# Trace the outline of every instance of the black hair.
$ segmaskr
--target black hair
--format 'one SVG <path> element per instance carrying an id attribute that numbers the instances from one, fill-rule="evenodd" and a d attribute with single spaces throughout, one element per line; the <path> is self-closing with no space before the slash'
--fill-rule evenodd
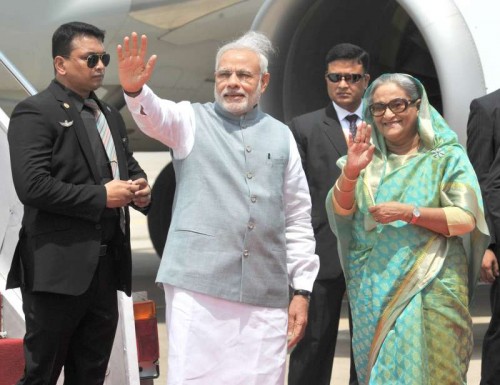
<path id="1" fill-rule="evenodd" d="M 328 64 L 336 60 L 356 60 L 358 64 L 362 64 L 365 73 L 368 73 L 369 69 L 370 61 L 369 54 L 359 46 L 349 43 L 342 43 L 334 46 L 329 50 L 326 56 L 325 60 L 326 68 L 328 68 Z"/>
<path id="2" fill-rule="evenodd" d="M 71 45 L 75 37 L 82 36 L 89 36 L 97 38 L 104 43 L 105 31 L 94 26 L 83 22 L 71 22 L 62 25 L 57 28 L 52 37 L 52 57 L 61 56 L 69 56 L 72 49 Z"/>

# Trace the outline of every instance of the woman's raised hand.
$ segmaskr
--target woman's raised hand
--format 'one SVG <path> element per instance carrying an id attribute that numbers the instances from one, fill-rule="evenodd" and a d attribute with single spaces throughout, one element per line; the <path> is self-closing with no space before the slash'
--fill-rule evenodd
<path id="1" fill-rule="evenodd" d="M 375 147 L 371 142 L 371 131 L 372 129 L 370 125 L 363 121 L 359 125 L 356 134 L 354 138 L 349 134 L 347 161 L 344 167 L 344 173 L 347 178 L 352 179 L 356 179 L 360 173 L 372 160 Z"/>

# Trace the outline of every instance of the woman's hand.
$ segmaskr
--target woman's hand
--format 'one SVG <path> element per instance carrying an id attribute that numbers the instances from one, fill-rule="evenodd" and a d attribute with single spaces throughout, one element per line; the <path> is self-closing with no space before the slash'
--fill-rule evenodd
<path id="1" fill-rule="evenodd" d="M 375 222 L 384 224 L 396 221 L 397 220 L 402 220 L 407 222 L 411 219 L 414 205 L 405 204 L 397 202 L 385 202 L 372 206 L 368 209 L 372 216 Z"/>
<path id="2" fill-rule="evenodd" d="M 446 215 L 444 209 L 439 207 L 419 207 L 420 215 L 417 220 L 412 225 L 411 222 L 413 215 L 414 205 L 392 201 L 377 204 L 367 208 L 376 222 L 382 224 L 390 223 L 399 220 L 405 221 L 411 225 L 421 227 L 445 236 L 449 236 L 450 232 Z M 470 230 L 466 232 L 473 230 L 473 226 L 472 225 Z M 471 222 L 473 223 L 473 219 L 471 216 Z"/>
<path id="3" fill-rule="evenodd" d="M 371 162 L 375 148 L 375 147 L 370 141 L 372 127 L 363 121 L 358 127 L 355 138 L 353 138 L 349 134 L 348 146 L 347 161 L 344 167 L 344 173 L 347 178 L 353 180 L 357 178 L 362 170 Z"/>

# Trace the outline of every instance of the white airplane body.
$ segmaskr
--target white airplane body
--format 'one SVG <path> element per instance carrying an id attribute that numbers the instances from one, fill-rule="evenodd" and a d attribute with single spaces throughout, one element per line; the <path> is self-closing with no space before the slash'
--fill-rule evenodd
<path id="1" fill-rule="evenodd" d="M 466 142 L 466 125 L 471 100 L 500 88 L 500 49 L 497 39 L 500 35 L 500 2 L 496 0 L 175 0 L 102 0 L 71 1 L 1 0 L 0 27 L 0 49 L 38 91 L 45 88 L 53 77 L 51 53 L 51 35 L 60 24 L 76 20 L 88 22 L 106 30 L 105 48 L 112 56 L 100 97 L 122 109 L 134 151 L 165 150 L 163 146 L 139 133 L 124 104 L 117 73 L 116 47 L 129 32 L 145 33 L 149 39 L 149 54 L 158 54 L 157 66 L 149 84 L 159 96 L 176 101 L 208 102 L 213 100 L 215 50 L 223 43 L 252 28 L 267 34 L 278 48 L 278 56 L 270 62 L 271 83 L 262 100 L 263 110 L 286 122 L 296 115 L 324 107 L 329 101 L 325 89 L 324 58 L 328 49 L 336 43 L 351 42 L 360 45 L 370 53 L 372 79 L 385 72 L 407 72 L 419 78 L 427 88 L 431 101 L 457 133 L 462 144 Z M 23 332 L 23 318 L 19 293 L 15 291 L 5 291 L 5 282 L 22 215 L 22 207 L 15 194 L 9 175 L 1 186 L 1 197 L 7 197 L 0 206 L 0 284 L 0 294 L 4 296 L 4 329 L 13 336 L 21 337 Z M 8 116 L 17 102 L 27 95 L 0 67 L 0 106 L 5 112 L 0 109 L 0 161 L 2 170 L 10 170 L 6 137 Z M 107 384 L 138 384 L 138 377 L 133 374 L 118 376 L 116 372 L 123 372 L 125 363 L 134 370 L 133 353 L 131 357 L 113 358 Z M 152 214 L 150 222 L 151 235 L 157 251 L 161 252 L 168 227 Z M 123 325 L 124 335 L 116 338 L 128 352 L 135 350 L 129 324 Z M 157 195 L 172 200 L 172 172 L 163 175 L 163 182 L 170 185 L 169 191 L 159 185 Z M 122 309 L 129 310 L 130 304 L 125 303 Z"/>

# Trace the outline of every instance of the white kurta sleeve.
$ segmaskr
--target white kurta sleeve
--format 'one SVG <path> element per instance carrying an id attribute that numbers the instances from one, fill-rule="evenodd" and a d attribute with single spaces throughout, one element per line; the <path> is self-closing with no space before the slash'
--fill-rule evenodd
<path id="1" fill-rule="evenodd" d="M 315 253 L 315 240 L 311 222 L 311 199 L 307 182 L 296 143 L 290 132 L 290 156 L 285 176 L 284 193 L 286 228 L 287 262 L 287 267 L 291 284 L 294 289 L 301 289 L 311 291 L 315 280 L 319 270 L 319 258 Z"/>
<path id="2" fill-rule="evenodd" d="M 172 149 L 174 157 L 178 159 L 182 159 L 186 157 L 192 149 L 194 143 L 195 123 L 194 111 L 190 102 L 185 101 L 178 103 L 164 99 L 159 98 L 146 84 L 141 93 L 135 97 L 130 97 L 125 94 L 125 100 L 130 111 L 135 121 L 142 132 L 151 137 L 161 142 Z"/>

